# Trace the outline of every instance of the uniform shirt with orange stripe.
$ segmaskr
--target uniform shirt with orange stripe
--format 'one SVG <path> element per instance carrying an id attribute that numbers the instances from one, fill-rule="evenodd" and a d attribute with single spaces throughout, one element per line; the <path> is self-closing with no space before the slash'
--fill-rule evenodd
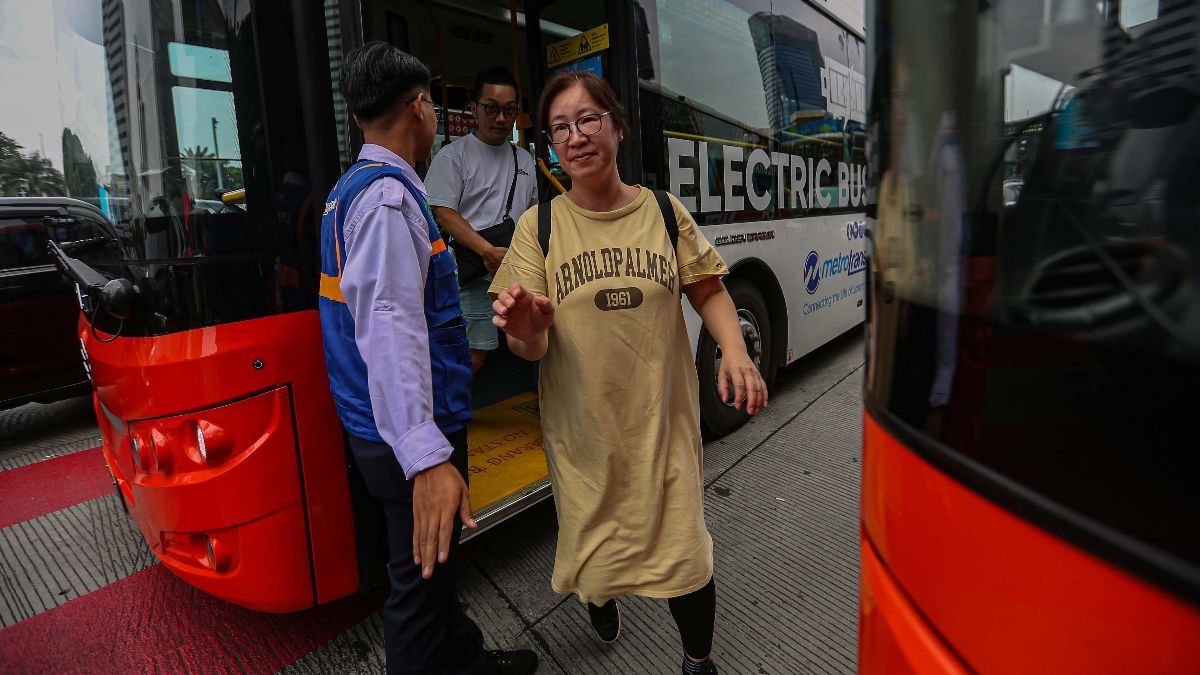
<path id="1" fill-rule="evenodd" d="M 425 280 L 433 251 L 422 209 L 398 180 L 386 177 L 371 183 L 347 209 L 343 226 L 346 258 L 339 286 L 354 323 L 355 342 L 366 365 L 373 415 L 380 435 L 392 449 L 409 480 L 417 473 L 449 459 L 453 448 L 434 422 L 428 330 L 423 308 Z M 417 189 L 424 193 L 425 186 L 414 170 L 400 157 L 379 145 L 364 144 L 359 160 L 380 161 L 399 167 Z"/>

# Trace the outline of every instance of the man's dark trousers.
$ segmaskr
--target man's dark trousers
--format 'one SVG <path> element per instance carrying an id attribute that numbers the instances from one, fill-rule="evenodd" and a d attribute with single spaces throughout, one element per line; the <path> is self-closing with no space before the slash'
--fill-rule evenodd
<path id="1" fill-rule="evenodd" d="M 383 503 L 386 515 L 389 543 L 389 577 L 392 589 L 382 612 L 385 636 L 388 675 L 424 675 L 457 674 L 472 675 L 489 673 L 481 631 L 463 611 L 457 595 L 457 556 L 461 523 L 456 513 L 448 563 L 435 565 L 433 576 L 427 580 L 421 578 L 421 567 L 413 563 L 413 482 L 406 479 L 397 459 L 389 446 L 349 436 L 351 450 L 371 495 Z M 467 480 L 467 434 L 466 429 L 446 436 L 453 446 L 451 462 Z"/>

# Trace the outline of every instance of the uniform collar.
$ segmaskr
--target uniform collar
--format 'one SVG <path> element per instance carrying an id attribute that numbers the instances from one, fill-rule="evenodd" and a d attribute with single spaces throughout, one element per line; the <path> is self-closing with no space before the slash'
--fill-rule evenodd
<path id="1" fill-rule="evenodd" d="M 427 191 L 423 182 L 416 172 L 405 160 L 383 146 L 368 143 L 363 145 L 357 159 L 378 162 L 383 162 L 400 168 L 405 177 L 426 197 Z"/>

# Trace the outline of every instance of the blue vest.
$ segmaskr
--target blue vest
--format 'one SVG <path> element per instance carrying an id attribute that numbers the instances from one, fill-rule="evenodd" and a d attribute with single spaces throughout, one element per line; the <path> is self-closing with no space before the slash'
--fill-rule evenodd
<path id="1" fill-rule="evenodd" d="M 432 380 L 432 398 L 435 423 L 446 435 L 461 430 L 471 418 L 470 389 L 472 375 L 471 360 L 460 305 L 456 263 L 439 232 L 426 202 L 398 167 L 380 162 L 359 161 L 341 178 L 329 195 L 321 225 L 321 272 L 319 305 L 325 356 L 333 396 L 340 419 L 348 432 L 366 441 L 383 442 L 374 419 L 367 379 L 367 369 L 355 341 L 354 323 L 341 292 L 340 279 L 346 258 L 343 229 L 346 213 L 356 197 L 377 179 L 388 177 L 399 180 L 418 203 L 425 218 L 432 249 L 424 290 L 424 312 L 428 332 Z"/>

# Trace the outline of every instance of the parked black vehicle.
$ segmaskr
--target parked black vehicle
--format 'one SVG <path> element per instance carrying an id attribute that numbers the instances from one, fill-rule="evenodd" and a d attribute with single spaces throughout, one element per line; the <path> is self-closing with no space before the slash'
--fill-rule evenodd
<path id="1" fill-rule="evenodd" d="M 50 402 L 88 393 L 89 383 L 77 330 L 80 313 L 80 301 L 74 285 L 54 267 L 47 249 L 50 240 L 91 260 L 119 261 L 121 256 L 114 227 L 99 209 L 82 201 L 63 197 L 0 197 L 0 410 L 32 402 Z"/>

